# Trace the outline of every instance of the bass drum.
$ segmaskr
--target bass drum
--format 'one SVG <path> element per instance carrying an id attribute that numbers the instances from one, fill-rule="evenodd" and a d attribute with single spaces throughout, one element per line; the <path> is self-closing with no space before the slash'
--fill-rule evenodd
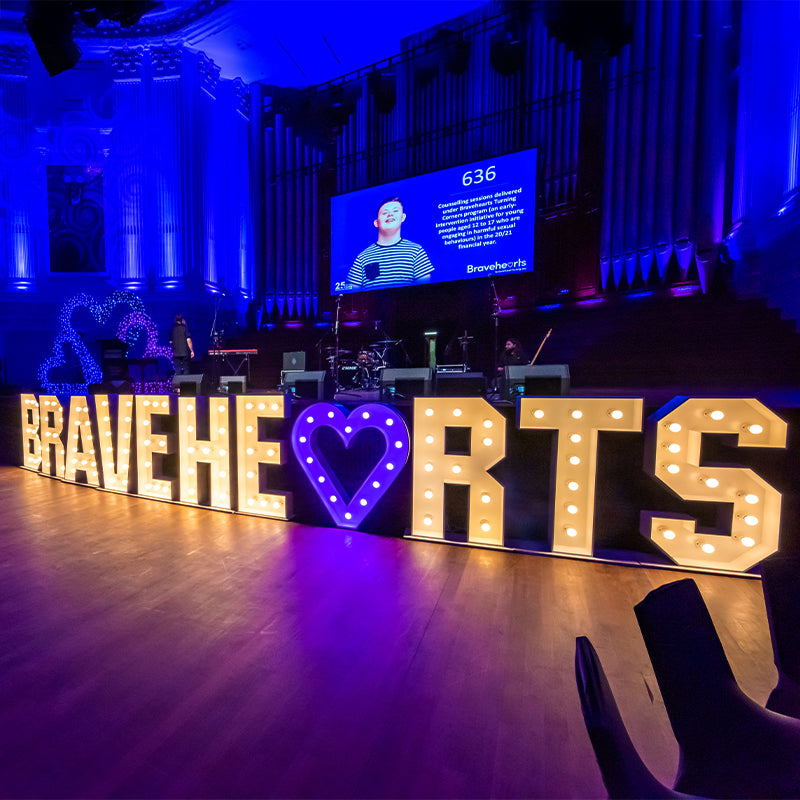
<path id="1" fill-rule="evenodd" d="M 360 381 L 361 369 L 355 361 L 347 360 L 349 361 L 341 361 L 338 367 L 337 382 L 339 389 L 355 389 L 360 387 Z"/>

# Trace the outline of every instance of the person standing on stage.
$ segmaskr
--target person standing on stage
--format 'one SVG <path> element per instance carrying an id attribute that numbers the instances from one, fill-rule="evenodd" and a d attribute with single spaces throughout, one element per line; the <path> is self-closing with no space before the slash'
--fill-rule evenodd
<path id="1" fill-rule="evenodd" d="M 190 331 L 182 314 L 178 313 L 175 318 L 170 337 L 170 344 L 172 348 L 173 356 L 173 363 L 176 375 L 188 374 L 190 358 L 194 358 L 194 353 Z"/>
<path id="2" fill-rule="evenodd" d="M 348 274 L 348 283 L 368 289 L 428 281 L 434 268 L 426 252 L 422 246 L 402 237 L 400 229 L 406 217 L 401 199 L 395 196 L 384 199 L 378 207 L 376 218 L 373 223 L 378 230 L 377 242 L 370 245 L 357 256 Z"/>
<path id="3" fill-rule="evenodd" d="M 527 357 L 519 340 L 515 337 L 509 337 L 506 341 L 504 350 L 500 357 L 500 366 L 520 365 L 528 363 Z"/>

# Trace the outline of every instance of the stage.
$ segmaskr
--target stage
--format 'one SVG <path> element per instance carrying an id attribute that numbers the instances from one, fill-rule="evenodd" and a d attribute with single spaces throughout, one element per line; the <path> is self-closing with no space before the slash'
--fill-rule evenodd
<path id="1" fill-rule="evenodd" d="M 0 670 L 0 785 L 6 797 L 334 797 L 361 798 L 528 797 L 606 797 L 581 715 L 573 668 L 575 636 L 588 635 L 598 651 L 635 745 L 657 778 L 670 784 L 677 765 L 677 750 L 632 608 L 654 587 L 685 577 L 687 573 L 456 546 L 252 517 L 104 492 L 7 466 L 0 467 L 2 662 Z M 694 573 L 742 690 L 763 705 L 776 679 L 759 579 Z"/>

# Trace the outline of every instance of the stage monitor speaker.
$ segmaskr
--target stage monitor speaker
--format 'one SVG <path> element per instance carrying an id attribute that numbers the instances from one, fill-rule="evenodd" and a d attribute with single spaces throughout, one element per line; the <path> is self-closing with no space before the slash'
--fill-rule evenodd
<path id="1" fill-rule="evenodd" d="M 441 372 L 436 374 L 435 391 L 436 396 L 460 397 L 465 396 L 485 396 L 486 390 L 486 379 L 482 372 Z"/>
<path id="2" fill-rule="evenodd" d="M 177 390 L 179 394 L 193 396 L 203 394 L 203 374 L 184 374 L 182 375 L 174 375 L 172 381 L 172 387 Z"/>
<path id="3" fill-rule="evenodd" d="M 231 376 L 221 376 L 220 379 L 219 387 L 222 392 L 230 394 L 246 394 L 246 376 L 233 375 Z"/>
<path id="4" fill-rule="evenodd" d="M 283 352 L 283 371 L 305 371 L 306 367 L 306 353 L 303 351 L 296 351 L 292 352 Z"/>
<path id="5" fill-rule="evenodd" d="M 387 368 L 382 371 L 381 380 L 384 390 L 383 395 L 390 399 L 394 397 L 411 398 L 417 396 L 430 396 L 432 392 L 432 370 L 428 367 L 420 368 Z"/>
<path id="6" fill-rule="evenodd" d="M 565 396 L 569 393 L 570 385 L 569 365 L 517 365 L 505 367 L 505 399 L 515 401 L 517 397 L 524 395 L 535 396 Z"/>
<path id="7" fill-rule="evenodd" d="M 322 370 L 318 371 L 286 371 L 283 376 L 283 386 L 290 390 L 293 396 L 303 399 L 314 399 L 321 400 L 333 398 L 333 382 L 328 371 Z"/>

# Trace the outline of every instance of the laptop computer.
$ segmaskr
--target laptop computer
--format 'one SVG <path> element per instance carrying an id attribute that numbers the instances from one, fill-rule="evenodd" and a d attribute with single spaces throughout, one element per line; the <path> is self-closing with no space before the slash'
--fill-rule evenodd
<path id="1" fill-rule="evenodd" d="M 287 352 L 283 353 L 283 371 L 305 371 L 306 367 L 306 353 L 303 351 L 296 351 L 292 352 Z"/>

